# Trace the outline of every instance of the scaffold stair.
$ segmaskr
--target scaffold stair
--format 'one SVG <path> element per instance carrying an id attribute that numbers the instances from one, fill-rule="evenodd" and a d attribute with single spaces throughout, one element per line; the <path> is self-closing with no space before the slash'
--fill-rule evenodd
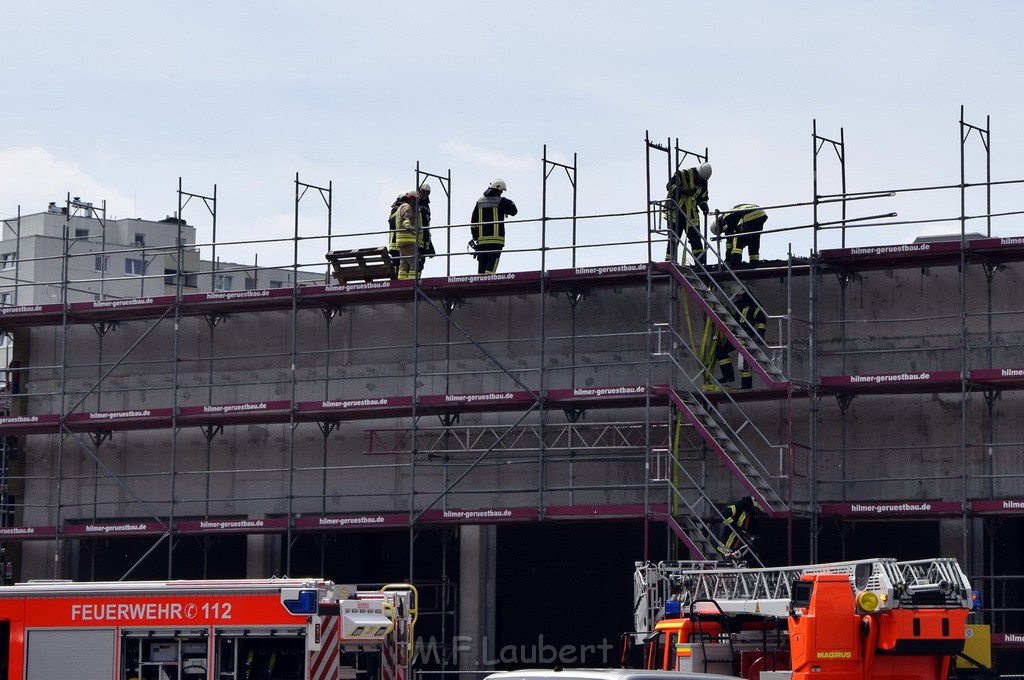
<path id="1" fill-rule="evenodd" d="M 754 454 L 715 408 L 710 400 L 700 392 L 679 392 L 670 388 L 655 388 L 655 392 L 664 393 L 683 414 L 707 444 L 723 461 L 737 479 L 759 503 L 770 517 L 778 517 L 788 512 L 788 506 L 771 485 L 766 471 Z"/>
<path id="2" fill-rule="evenodd" d="M 666 516 L 666 522 L 671 530 L 695 558 L 703 560 L 709 559 L 717 554 L 717 542 L 710 528 L 694 514 L 680 514 Z"/>
<path id="3" fill-rule="evenodd" d="M 720 559 L 719 555 L 720 541 L 715 526 L 722 517 L 707 519 L 705 515 L 708 507 L 717 507 L 716 500 L 708 496 L 704 488 L 668 449 L 657 450 L 653 452 L 652 482 L 665 485 L 670 491 L 670 512 L 663 517 L 666 524 L 688 550 L 691 559 L 698 560 Z M 746 545 L 747 550 L 742 550 L 743 557 L 738 559 L 751 560 L 763 567 L 750 545 Z"/>
<path id="4" fill-rule="evenodd" d="M 736 318 L 735 310 L 721 286 L 714 281 L 709 272 L 701 271 L 694 267 L 681 268 L 674 266 L 669 269 L 672 276 L 712 321 L 729 339 L 739 354 L 745 358 L 752 369 L 767 386 L 774 389 L 783 388 L 789 384 L 789 380 L 782 371 L 772 360 L 769 347 L 757 336 L 748 332 Z"/>
<path id="5" fill-rule="evenodd" d="M 637 631 L 648 631 L 664 614 L 665 602 L 675 599 L 684 611 L 697 601 L 713 601 L 727 614 L 754 614 L 787 617 L 794 583 L 806 574 L 843 574 L 848 576 L 852 586 L 857 592 L 870 591 L 877 596 L 880 610 L 903 608 L 972 608 L 972 593 L 969 581 L 956 560 L 950 557 L 900 562 L 890 557 L 863 560 L 796 566 L 763 568 L 725 567 L 711 561 L 690 561 L 636 562 L 634 577 L 634 618 Z"/>

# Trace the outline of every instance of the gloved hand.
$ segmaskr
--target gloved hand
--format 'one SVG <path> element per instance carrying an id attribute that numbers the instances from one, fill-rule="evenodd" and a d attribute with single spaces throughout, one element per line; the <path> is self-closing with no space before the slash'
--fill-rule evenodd
<path id="1" fill-rule="evenodd" d="M 468 243 L 468 249 L 476 251 L 477 247 L 477 243 L 474 239 L 470 239 Z"/>

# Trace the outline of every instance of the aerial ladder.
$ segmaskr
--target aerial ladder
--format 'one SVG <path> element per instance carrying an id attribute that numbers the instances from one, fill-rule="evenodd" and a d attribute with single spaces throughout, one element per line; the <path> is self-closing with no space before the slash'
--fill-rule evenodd
<path id="1" fill-rule="evenodd" d="M 643 642 L 645 668 L 734 675 L 750 680 L 860 680 L 897 676 L 905 680 L 945 680 L 953 658 L 963 650 L 967 618 L 974 601 L 967 577 L 954 559 L 944 558 L 910 561 L 881 558 L 864 560 L 775 568 L 722 567 L 712 562 L 639 562 L 634 575 L 636 639 Z"/>

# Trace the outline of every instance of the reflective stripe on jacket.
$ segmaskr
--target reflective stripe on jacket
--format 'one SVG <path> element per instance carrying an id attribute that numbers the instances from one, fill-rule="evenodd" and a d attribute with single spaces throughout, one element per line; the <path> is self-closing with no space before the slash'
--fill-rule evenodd
<path id="1" fill-rule="evenodd" d="M 744 210 L 747 212 L 742 212 L 738 224 L 743 225 L 750 223 L 761 218 L 766 218 L 766 213 L 758 206 L 754 204 L 737 204 L 734 209 L 739 210 Z"/>
<path id="2" fill-rule="evenodd" d="M 414 224 L 413 219 L 415 212 L 411 204 L 403 202 L 398 207 L 392 214 L 395 226 L 395 243 L 400 244 L 405 243 L 423 245 L 423 237 L 422 230 L 417 230 L 418 225 Z"/>
<path id="3" fill-rule="evenodd" d="M 702 205 L 706 209 L 709 196 L 706 181 L 698 174 L 696 167 L 683 170 L 678 170 L 667 183 L 668 199 L 678 205 L 689 226 L 699 226 L 699 216 L 698 211 Z M 675 205 L 667 206 L 670 221 L 675 221 Z"/>
<path id="4" fill-rule="evenodd" d="M 504 216 L 500 211 L 501 197 L 500 193 L 490 196 L 485 195 L 478 200 L 474 211 L 473 224 L 471 228 L 472 238 L 480 245 L 499 245 L 504 246 L 505 240 L 505 227 L 502 220 Z"/>

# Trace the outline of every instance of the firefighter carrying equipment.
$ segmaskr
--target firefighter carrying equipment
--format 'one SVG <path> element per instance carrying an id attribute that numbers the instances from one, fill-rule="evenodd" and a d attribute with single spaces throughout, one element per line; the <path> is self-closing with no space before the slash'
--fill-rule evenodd
<path id="1" fill-rule="evenodd" d="M 696 262 L 702 265 L 706 262 L 706 247 L 700 229 L 700 213 L 707 214 L 709 197 L 707 180 L 710 176 L 710 164 L 704 163 L 700 167 L 707 166 L 706 176 L 697 168 L 679 169 L 669 180 L 666 186 L 667 194 L 665 210 L 665 217 L 671 232 L 666 253 L 666 261 L 675 261 L 678 250 L 679 241 L 685 232 L 690 249 Z"/>

